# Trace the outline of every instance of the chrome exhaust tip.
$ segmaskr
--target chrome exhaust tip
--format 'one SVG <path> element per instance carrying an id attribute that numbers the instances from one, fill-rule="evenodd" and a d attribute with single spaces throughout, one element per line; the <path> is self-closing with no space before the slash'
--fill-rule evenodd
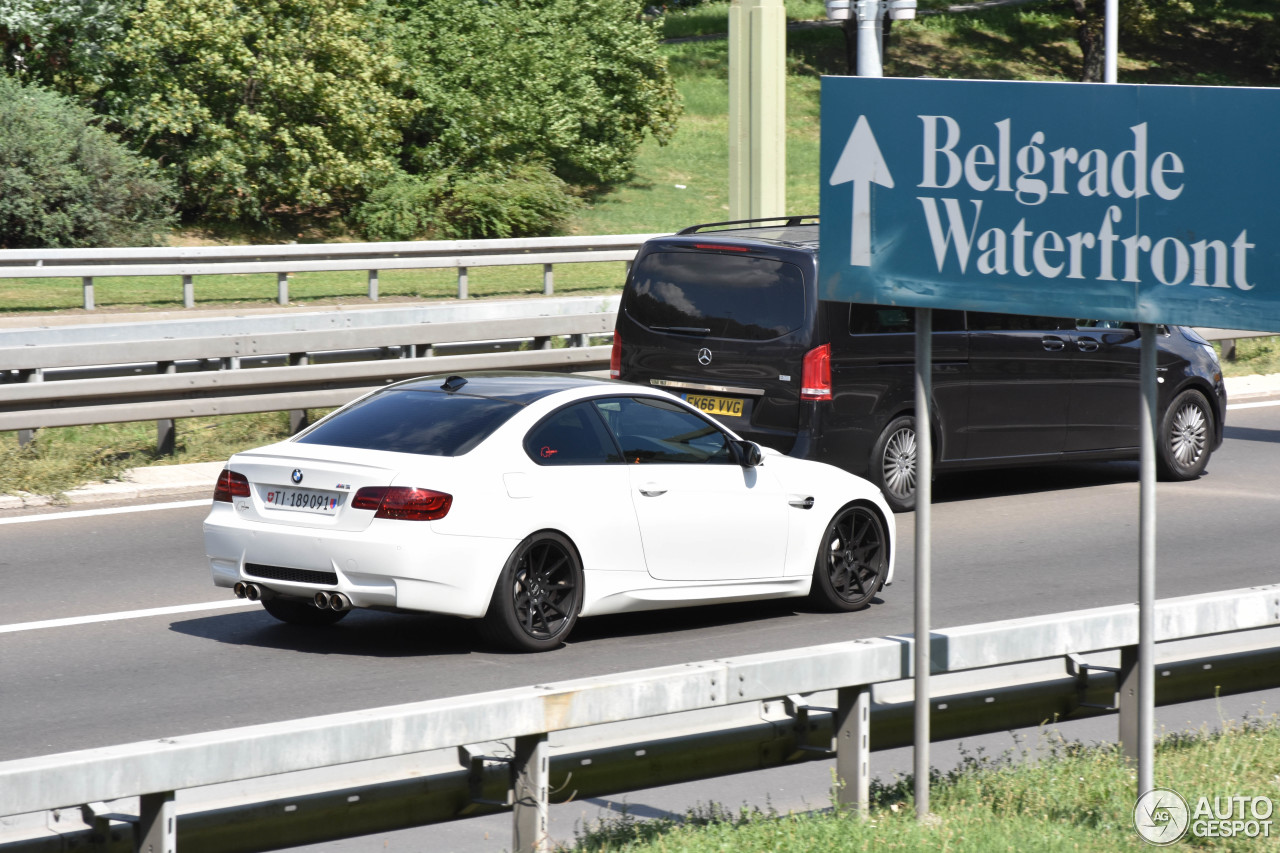
<path id="1" fill-rule="evenodd" d="M 342 612 L 350 609 L 352 605 L 349 599 L 343 593 L 334 593 L 330 596 L 329 603 L 332 610 Z"/>
<path id="2" fill-rule="evenodd" d="M 240 599 L 246 598 L 247 592 L 247 585 L 243 582 L 236 582 L 233 587 L 233 591 L 236 597 Z"/>
<path id="3" fill-rule="evenodd" d="M 315 594 L 313 600 L 314 606 L 322 610 L 329 608 L 331 603 L 329 594 L 325 592 L 321 591 L 316 593 Z"/>
<path id="4" fill-rule="evenodd" d="M 245 584 L 245 597 L 251 601 L 260 601 L 263 595 L 263 590 L 258 584 L 254 583 Z"/>

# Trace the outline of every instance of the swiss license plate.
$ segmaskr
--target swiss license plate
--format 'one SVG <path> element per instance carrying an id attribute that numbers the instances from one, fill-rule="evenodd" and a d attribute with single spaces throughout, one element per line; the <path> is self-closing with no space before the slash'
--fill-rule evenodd
<path id="1" fill-rule="evenodd" d="M 743 415 L 744 400 L 740 399 L 688 394 L 684 396 L 688 403 L 702 411 L 714 415 L 725 415 L 739 417 Z"/>
<path id="2" fill-rule="evenodd" d="M 318 513 L 329 515 L 336 514 L 340 501 L 340 493 L 306 489 L 278 488 L 269 488 L 262 491 L 264 504 L 270 508 Z"/>

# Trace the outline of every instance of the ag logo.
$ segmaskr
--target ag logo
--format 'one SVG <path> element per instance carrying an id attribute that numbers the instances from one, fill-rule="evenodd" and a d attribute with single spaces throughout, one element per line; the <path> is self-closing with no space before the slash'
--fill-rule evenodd
<path id="1" fill-rule="evenodd" d="M 1155 788 L 1140 797 L 1135 804 L 1133 812 L 1133 821 L 1136 830 L 1145 841 L 1157 846 L 1168 846 L 1178 841 L 1186 834 L 1189 824 L 1189 809 L 1183 797 L 1171 789 Z"/>

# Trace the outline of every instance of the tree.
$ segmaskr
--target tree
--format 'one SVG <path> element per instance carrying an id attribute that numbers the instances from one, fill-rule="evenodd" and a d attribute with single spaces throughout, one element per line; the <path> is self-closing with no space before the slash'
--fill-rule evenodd
<path id="1" fill-rule="evenodd" d="M 127 34 L 119 44 L 104 102 L 132 140 L 178 176 L 185 215 L 278 226 L 299 216 L 341 209 L 394 171 L 400 126 L 412 109 L 394 90 L 401 85 L 397 63 L 389 51 L 372 46 L 377 34 L 361 0 L 145 0 L 127 19 Z"/>
<path id="2" fill-rule="evenodd" d="M 0 66 L 6 72 L 33 80 L 66 93 L 83 93 L 105 83 L 106 57 L 109 47 L 123 35 L 124 0 L 0 0 L 0 50 L 4 50 Z"/>
<path id="3" fill-rule="evenodd" d="M 395 48 L 412 71 L 411 92 L 423 105 L 407 132 L 405 165 L 409 172 L 427 174 L 454 168 L 492 170 L 528 163 L 543 163 L 562 179 L 574 185 L 601 185 L 625 179 L 629 174 L 637 148 L 647 133 L 664 142 L 673 135 L 680 102 L 658 46 L 657 26 L 639 21 L 633 0 L 400 0 L 396 8 L 401 18 Z"/>
<path id="4" fill-rule="evenodd" d="M 0 75 L 0 248 L 46 248 L 151 245 L 172 226 L 176 190 L 151 161 L 134 154 L 110 134 L 96 126 L 93 114 L 56 93 Z"/>
<path id="5" fill-rule="evenodd" d="M 1102 82 L 1104 78 L 1105 50 L 1104 40 L 1105 0 L 1071 0 L 1072 10 L 1077 23 L 1077 42 L 1082 54 L 1081 82 Z M 1119 24 L 1126 31 L 1150 36 L 1161 30 L 1171 31 L 1195 14 L 1195 8 L 1189 0 L 1128 0 L 1120 5 L 1121 17 Z"/>

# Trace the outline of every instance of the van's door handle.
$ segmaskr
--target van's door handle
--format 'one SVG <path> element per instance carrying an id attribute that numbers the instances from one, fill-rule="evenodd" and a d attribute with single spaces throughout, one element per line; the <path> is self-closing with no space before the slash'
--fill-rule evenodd
<path id="1" fill-rule="evenodd" d="M 647 483 L 639 488 L 640 493 L 647 497 L 655 497 L 663 495 L 667 492 L 667 488 L 654 483 Z"/>
<path id="2" fill-rule="evenodd" d="M 1099 350 L 1100 345 L 1098 341 L 1090 338 L 1082 338 L 1077 341 L 1078 349 L 1083 352 L 1095 352 Z"/>
<path id="3" fill-rule="evenodd" d="M 1046 337 L 1042 339 L 1042 346 L 1047 351 L 1061 351 L 1065 349 L 1065 343 L 1061 338 L 1051 337 Z"/>

